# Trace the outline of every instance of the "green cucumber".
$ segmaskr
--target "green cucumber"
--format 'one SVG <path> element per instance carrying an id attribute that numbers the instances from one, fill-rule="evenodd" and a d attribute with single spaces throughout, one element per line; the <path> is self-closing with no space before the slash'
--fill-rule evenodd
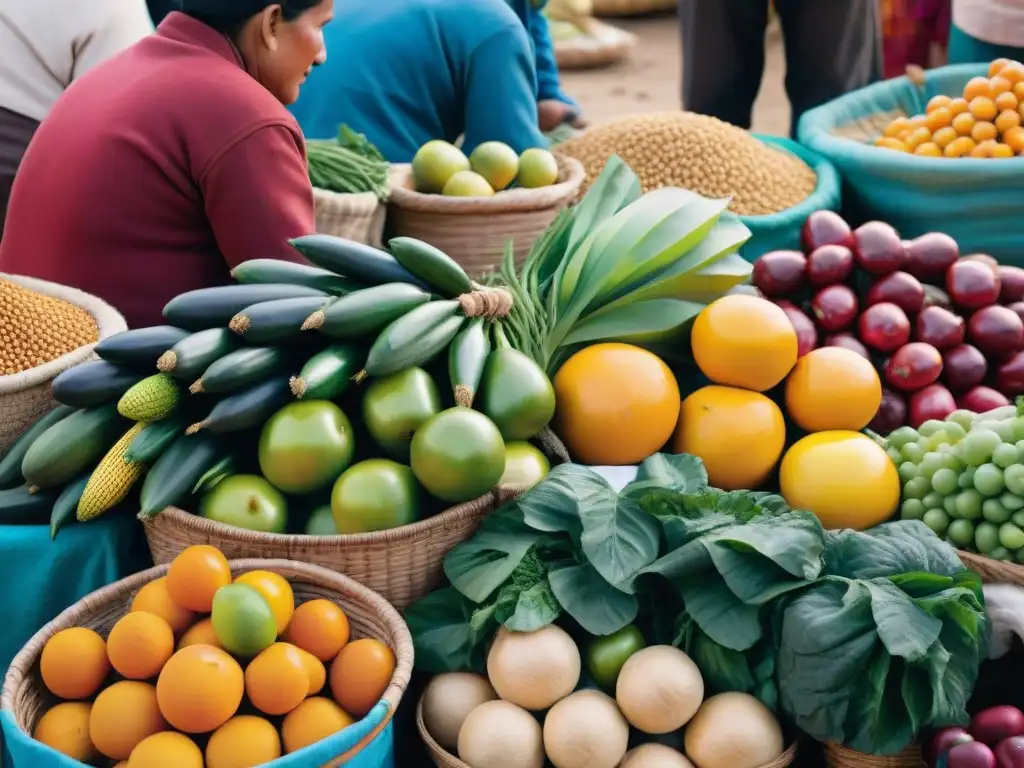
<path id="1" fill-rule="evenodd" d="M 292 357 L 285 349 L 278 347 L 245 347 L 229 353 L 211 364 L 197 381 L 191 385 L 190 390 L 193 394 L 200 393 L 222 394 L 235 391 L 256 384 L 269 376 L 286 372 L 292 363 Z"/>
<path id="2" fill-rule="evenodd" d="M 31 491 L 26 485 L 0 492 L 0 526 L 7 525 L 41 525 L 47 522 L 53 505 L 59 494 L 59 489 L 53 489 L 41 491 Z"/>
<path id="3" fill-rule="evenodd" d="M 150 375 L 151 371 L 144 372 L 114 364 L 103 360 L 84 363 L 71 368 L 58 375 L 51 383 L 51 393 L 56 402 L 77 408 L 88 408 L 118 401 L 123 394 L 140 381 Z"/>
<path id="4" fill-rule="evenodd" d="M 192 495 L 201 495 L 209 492 L 222 480 L 231 475 L 237 473 L 238 468 L 237 463 L 233 455 L 227 454 L 220 459 L 197 480 L 192 490 Z"/>
<path id="5" fill-rule="evenodd" d="M 430 294 L 411 285 L 403 283 L 388 283 L 352 293 L 335 301 L 329 306 L 312 313 L 302 325 L 302 330 L 316 330 L 332 338 L 343 339 L 356 339 L 380 332 L 385 327 L 412 310 L 430 301 Z"/>
<path id="6" fill-rule="evenodd" d="M 116 404 L 109 404 L 78 411 L 51 426 L 36 439 L 26 453 L 22 465 L 22 473 L 27 485 L 39 488 L 50 488 L 64 485 L 83 471 L 96 465 L 106 452 L 124 433 L 129 422 L 118 414 Z"/>
<path id="7" fill-rule="evenodd" d="M 471 408 L 482 378 L 485 365 L 491 350 L 491 342 L 484 318 L 478 317 L 472 319 L 459 333 L 452 342 L 449 348 L 449 373 L 456 404 L 462 407 Z"/>
<path id="8" fill-rule="evenodd" d="M 262 302 L 248 307 L 233 317 L 228 325 L 230 329 L 243 337 L 248 343 L 259 344 L 271 344 L 284 342 L 300 335 L 305 321 L 313 313 L 322 310 L 329 300 L 322 298 L 295 298 Z"/>
<path id="9" fill-rule="evenodd" d="M 446 298 L 452 298 L 473 291 L 473 284 L 465 270 L 449 256 L 434 246 L 414 238 L 404 237 L 390 239 L 388 244 L 392 254 L 401 265 L 431 286 L 437 293 Z"/>
<path id="10" fill-rule="evenodd" d="M 173 346 L 159 358 L 157 366 L 160 371 L 167 373 L 182 381 L 193 382 L 212 364 L 238 347 L 240 342 L 237 336 L 226 328 L 212 328 L 194 333 Z"/>
<path id="11" fill-rule="evenodd" d="M 388 337 L 388 329 L 381 335 L 370 350 L 364 369 L 356 377 L 356 382 L 360 381 L 367 375 L 377 377 L 393 374 L 411 367 L 417 367 L 425 365 L 446 348 L 460 331 L 466 320 L 462 315 L 454 315 L 426 328 L 424 332 L 415 336 L 409 333 L 392 334 Z"/>
<path id="12" fill-rule="evenodd" d="M 359 370 L 365 360 L 365 353 L 355 347 L 347 345 L 334 345 L 327 348 L 310 358 L 302 368 L 298 376 L 290 379 L 290 389 L 296 398 L 320 399 L 331 400 L 341 394 L 347 387 L 352 378 Z"/>
<path id="13" fill-rule="evenodd" d="M 185 434 L 192 434 L 204 429 L 217 434 L 235 432 L 262 424 L 292 397 L 287 378 L 273 378 L 224 398 L 212 409 L 205 419 L 188 427 Z"/>
<path id="14" fill-rule="evenodd" d="M 65 487 L 53 504 L 50 517 L 50 534 L 51 540 L 55 538 L 59 530 L 65 525 L 76 520 L 78 503 L 84 492 L 92 473 L 88 472 L 80 476 Z"/>
<path id="15" fill-rule="evenodd" d="M 430 286 L 403 266 L 390 254 L 382 250 L 353 241 L 325 234 L 314 234 L 298 237 L 288 242 L 313 264 L 367 285 L 377 285 L 396 282 L 408 283 L 429 291 Z"/>
<path id="16" fill-rule="evenodd" d="M 310 265 L 274 259 L 252 259 L 238 265 L 231 272 L 231 276 L 240 284 L 285 284 L 300 285 L 320 290 L 332 295 L 343 295 L 361 289 L 363 285 L 328 270 Z"/>
<path id="17" fill-rule="evenodd" d="M 189 335 L 189 331 L 169 325 L 163 325 L 125 331 L 114 335 L 99 342 L 94 350 L 99 357 L 109 362 L 152 369 L 161 355 L 180 341 Z"/>
<path id="18" fill-rule="evenodd" d="M 186 425 L 177 419 L 164 419 L 149 424 L 138 434 L 134 438 L 124 453 L 124 459 L 126 463 L 150 464 L 157 460 L 172 442 L 177 437 L 183 434 Z"/>
<path id="19" fill-rule="evenodd" d="M 281 283 L 250 284 L 239 284 L 199 289 L 181 294 L 170 301 L 163 309 L 163 316 L 173 325 L 196 331 L 225 326 L 234 315 L 247 307 L 260 302 L 288 298 L 311 297 L 327 297 L 325 292 L 307 286 Z"/>
<path id="20" fill-rule="evenodd" d="M 224 446 L 214 435 L 204 434 L 184 435 L 177 438 L 150 469 L 142 486 L 140 494 L 140 517 L 151 517 L 170 506 L 181 506 L 190 496 L 197 483 L 224 455 Z"/>
<path id="21" fill-rule="evenodd" d="M 24 480 L 21 473 L 21 468 L 24 457 L 34 441 L 51 426 L 66 418 L 77 410 L 70 406 L 60 405 L 38 419 L 21 434 L 0 462 L 0 490 L 12 488 L 22 484 Z"/>

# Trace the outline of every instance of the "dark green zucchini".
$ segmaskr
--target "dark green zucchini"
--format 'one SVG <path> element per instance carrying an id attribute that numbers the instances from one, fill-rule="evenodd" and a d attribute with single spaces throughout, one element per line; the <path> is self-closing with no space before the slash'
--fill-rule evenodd
<path id="1" fill-rule="evenodd" d="M 224 446 L 214 435 L 202 434 L 179 436 L 149 470 L 140 492 L 140 517 L 152 517 L 169 506 L 180 506 L 189 499 L 196 484 L 224 455 Z"/>
<path id="2" fill-rule="evenodd" d="M 76 516 L 78 504 L 84 492 L 92 473 L 88 471 L 67 485 L 57 498 L 52 507 L 50 518 L 50 536 L 53 540 L 61 528 L 65 525 L 76 520 Z"/>
<path id="3" fill-rule="evenodd" d="M 21 468 L 24 457 L 35 440 L 50 427 L 72 414 L 76 409 L 66 405 L 60 405 L 38 419 L 21 434 L 0 461 L 0 490 L 8 489 L 21 485 L 24 481 Z"/>
<path id="4" fill-rule="evenodd" d="M 203 420 L 192 425 L 186 430 L 186 434 L 193 434 L 202 430 L 218 433 L 235 432 L 260 425 L 292 398 L 287 376 L 268 380 L 233 394 L 220 400 Z"/>
<path id="5" fill-rule="evenodd" d="M 173 326 L 163 325 L 125 331 L 100 341 L 95 348 L 96 355 L 109 362 L 152 369 L 161 355 L 191 333 Z"/>
<path id="6" fill-rule="evenodd" d="M 209 492 L 222 480 L 238 471 L 237 463 L 233 455 L 229 454 L 225 455 L 221 458 L 197 480 L 192 490 L 193 495 L 201 495 Z"/>
<path id="7" fill-rule="evenodd" d="M 49 488 L 62 486 L 87 469 L 93 467 L 124 433 L 129 422 L 118 414 L 116 404 L 109 404 L 77 411 L 48 428 L 32 443 L 24 457 L 21 470 L 27 485 L 40 488 Z"/>
<path id="8" fill-rule="evenodd" d="M 169 418 L 150 423 L 134 437 L 124 454 L 124 462 L 132 464 L 151 464 L 159 458 L 176 437 L 182 435 L 187 424 L 183 423 L 177 418 Z"/>
<path id="9" fill-rule="evenodd" d="M 322 298 L 296 298 L 277 300 L 255 304 L 243 310 L 232 318 L 229 324 L 230 329 L 243 337 L 248 343 L 259 344 L 271 344 L 284 342 L 300 335 L 305 321 L 311 314 L 324 308 L 329 300 Z"/>
<path id="10" fill-rule="evenodd" d="M 328 270 L 310 265 L 275 259 L 254 259 L 242 263 L 231 271 L 231 276 L 238 282 L 244 284 L 284 284 L 301 285 L 323 291 L 332 295 L 343 295 L 365 287 L 358 283 Z"/>
<path id="11" fill-rule="evenodd" d="M 345 339 L 357 339 L 378 333 L 389 324 L 417 307 L 430 301 L 430 294 L 411 285 L 403 283 L 388 283 L 349 294 L 334 301 L 328 307 L 314 311 L 302 325 L 302 330 L 316 330 L 332 338 Z"/>
<path id="12" fill-rule="evenodd" d="M 60 489 L 41 490 L 33 492 L 25 485 L 9 490 L 0 491 L 0 526 L 7 525 L 41 525 L 46 524 L 49 518 L 53 504 L 59 495 Z"/>
<path id="13" fill-rule="evenodd" d="M 273 375 L 286 372 L 292 364 L 292 356 L 282 347 L 245 347 L 229 353 L 211 364 L 202 375 L 190 388 L 191 393 L 204 393 L 221 394 L 236 391 L 255 384 Z"/>
<path id="14" fill-rule="evenodd" d="M 260 302 L 288 298 L 311 297 L 327 297 L 325 292 L 307 286 L 279 283 L 267 284 L 238 284 L 193 290 L 175 297 L 163 309 L 163 316 L 173 325 L 192 330 L 201 330 L 226 326 L 233 316 L 247 307 Z"/>
<path id="15" fill-rule="evenodd" d="M 153 372 L 129 368 L 102 360 L 79 364 L 59 374 L 51 383 L 51 394 L 57 402 L 77 408 L 88 408 L 118 401 L 125 392 Z"/>
<path id="16" fill-rule="evenodd" d="M 395 282 L 408 283 L 429 291 L 430 286 L 403 266 L 390 254 L 382 250 L 353 241 L 325 234 L 311 234 L 292 239 L 288 242 L 313 264 L 367 285 L 378 285 Z"/>
<path id="17" fill-rule="evenodd" d="M 352 378 L 360 369 L 366 358 L 365 352 L 353 346 L 347 345 L 333 345 L 311 357 L 302 368 L 298 376 L 289 380 L 292 393 L 296 398 L 321 399 L 331 400 L 341 394 L 348 386 Z"/>
<path id="18" fill-rule="evenodd" d="M 205 370 L 217 360 L 225 356 L 239 346 L 239 338 L 227 328 L 212 328 L 192 334 L 175 345 L 160 357 L 157 366 L 160 371 L 168 373 L 178 380 L 192 382 L 199 378 Z"/>
<path id="19" fill-rule="evenodd" d="M 449 256 L 434 246 L 415 238 L 399 237 L 390 240 L 388 244 L 392 254 L 397 261 L 408 270 L 429 284 L 437 293 L 446 298 L 454 298 L 473 290 L 472 282 L 464 269 Z"/>
<path id="20" fill-rule="evenodd" d="M 449 345 L 467 319 L 458 312 L 458 301 L 435 301 L 422 306 L 398 319 L 381 332 L 369 351 L 364 369 L 356 376 L 356 381 L 360 381 L 367 375 L 374 377 L 384 376 L 412 367 L 424 365 Z"/>

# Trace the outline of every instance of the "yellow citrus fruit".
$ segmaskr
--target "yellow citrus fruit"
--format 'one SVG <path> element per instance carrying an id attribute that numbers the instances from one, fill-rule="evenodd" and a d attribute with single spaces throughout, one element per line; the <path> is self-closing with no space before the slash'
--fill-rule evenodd
<path id="1" fill-rule="evenodd" d="M 288 642 L 306 651 L 323 662 L 331 661 L 348 642 L 350 634 L 348 618 L 339 606 L 326 599 L 315 599 L 302 604 L 296 608 L 284 638 Z"/>
<path id="2" fill-rule="evenodd" d="M 188 629 L 182 636 L 178 643 L 177 650 L 188 646 L 201 644 L 208 645 L 220 648 L 221 646 L 214 630 L 211 618 L 207 617 L 202 619 Z"/>
<path id="3" fill-rule="evenodd" d="M 477 146 L 469 156 L 469 160 L 471 169 L 481 175 L 495 191 L 504 190 L 516 177 L 519 167 L 519 157 L 511 147 L 499 141 L 486 141 Z"/>
<path id="4" fill-rule="evenodd" d="M 244 694 L 244 674 L 237 661 L 221 649 L 204 645 L 193 645 L 176 652 L 165 665 L 157 681 L 156 692 L 160 708 L 168 722 L 178 730 L 188 733 L 206 733 L 220 727 L 236 713 Z"/>
<path id="5" fill-rule="evenodd" d="M 673 452 L 691 454 L 702 458 L 712 486 L 728 490 L 754 489 L 767 479 L 781 456 L 785 441 L 785 423 L 782 413 L 773 401 L 761 394 L 737 388 L 713 385 L 697 390 L 683 401 L 678 424 L 672 443 Z"/>
<path id="6" fill-rule="evenodd" d="M 245 690 L 250 702 L 260 711 L 269 715 L 283 715 L 295 708 L 309 693 L 310 679 L 299 648 L 287 643 L 275 643 L 251 660 L 245 670 Z"/>
<path id="7" fill-rule="evenodd" d="M 113 760 L 127 760 L 137 744 L 147 737 L 167 729 L 167 724 L 160 711 L 154 686 L 140 681 L 120 681 L 103 690 L 95 699 L 90 716 L 90 737 L 99 752 Z"/>
<path id="8" fill-rule="evenodd" d="M 557 180 L 559 172 L 557 161 L 552 153 L 542 148 L 532 148 L 524 151 L 519 159 L 519 168 L 517 178 L 519 185 L 524 188 L 536 188 L 553 185 Z"/>
<path id="9" fill-rule="evenodd" d="M 557 372 L 553 381 L 556 398 L 556 428 L 574 458 L 582 463 L 594 465 L 622 465 L 638 463 L 661 448 L 671 435 L 678 416 L 680 395 L 677 381 L 669 368 L 660 358 L 648 351 L 628 344 L 604 343 L 586 347 L 572 355 Z"/>
<path id="10" fill-rule="evenodd" d="M 239 715 L 231 719 L 212 734 L 206 748 L 206 768 L 249 768 L 267 763 L 280 757 L 282 753 L 281 741 L 276 728 L 267 720 L 257 716 Z"/>
<path id="11" fill-rule="evenodd" d="M 193 622 L 195 618 L 194 612 L 178 604 L 172 599 L 167 587 L 167 577 L 160 577 L 141 588 L 135 597 L 131 607 L 131 611 L 144 611 L 155 614 L 164 618 L 176 634 L 184 632 Z"/>
<path id="12" fill-rule="evenodd" d="M 820 519 L 824 527 L 830 529 L 850 528 L 864 530 L 886 521 L 895 513 L 900 497 L 900 483 L 896 468 L 883 449 L 870 438 L 858 432 L 841 430 L 821 432 L 807 436 L 792 446 L 783 458 L 780 469 L 780 486 L 782 495 L 791 507 L 811 511 Z"/>
<path id="13" fill-rule="evenodd" d="M 56 705 L 45 713 L 40 719 L 35 728 L 32 735 L 34 739 L 71 758 L 83 762 L 88 762 L 98 755 L 90 737 L 89 721 L 92 705 L 86 702 L 65 702 Z"/>
<path id="14" fill-rule="evenodd" d="M 306 699 L 285 717 L 281 729 L 282 739 L 285 753 L 292 753 L 317 742 L 354 723 L 353 718 L 334 702 L 329 699 L 321 697 L 312 697 Z"/>
<path id="15" fill-rule="evenodd" d="M 100 635 L 90 629 L 77 627 L 59 631 L 45 643 L 40 660 L 40 669 L 42 680 L 49 691 L 60 698 L 69 700 L 90 698 L 99 688 L 110 671 L 110 664 L 107 654 L 106 644 Z"/>
<path id="16" fill-rule="evenodd" d="M 135 611 L 124 615 L 112 628 L 107 641 L 108 656 L 113 667 L 125 678 L 143 680 L 156 676 L 174 651 L 174 635 L 169 625 L 162 617 L 143 611 Z"/>
<path id="17" fill-rule="evenodd" d="M 796 363 L 798 347 L 796 333 L 785 312 L 773 303 L 755 296 L 737 294 L 722 297 L 704 308 L 694 321 L 691 342 L 694 359 L 701 371 L 714 383 L 762 392 L 772 388 L 782 381 Z"/>
<path id="18" fill-rule="evenodd" d="M 874 418 L 881 403 L 882 391 L 880 378 L 871 362 L 855 352 L 841 347 L 823 347 L 813 351 L 801 358 L 786 381 L 785 398 L 787 414 L 805 431 L 814 432 L 829 430 L 861 430 Z"/>
<path id="19" fill-rule="evenodd" d="M 456 173 L 470 168 L 470 161 L 457 147 L 445 141 L 434 140 L 426 143 L 417 151 L 413 159 L 411 168 L 416 190 L 425 193 L 440 193 L 449 179 Z"/>
<path id="20" fill-rule="evenodd" d="M 326 669 L 323 663 L 312 654 L 302 649 L 298 649 L 304 663 L 309 681 L 309 685 L 307 695 L 311 696 L 321 691 L 326 681 Z"/>
<path id="21" fill-rule="evenodd" d="M 167 588 L 173 600 L 178 604 L 192 611 L 206 613 L 211 611 L 214 594 L 219 588 L 231 583 L 231 573 L 226 557 L 215 547 L 208 545 L 193 545 L 182 551 L 170 564 L 167 574 Z"/>
<path id="22" fill-rule="evenodd" d="M 182 734 L 170 731 L 166 731 L 147 737 L 134 748 L 128 761 L 128 768 L 204 768 L 203 754 L 197 745 L 188 737 Z"/>
<path id="23" fill-rule="evenodd" d="M 394 653 L 387 645 L 377 639 L 363 638 L 352 642 L 345 646 L 331 665 L 330 674 L 330 686 L 332 695 L 345 711 L 357 717 L 363 717 L 378 703 L 391 681 L 394 674 L 396 662 Z"/>
<path id="24" fill-rule="evenodd" d="M 283 633 L 290 621 L 295 609 L 293 591 L 288 581 L 279 574 L 264 570 L 256 570 L 239 575 L 234 582 L 249 585 L 258 591 L 264 598 L 270 606 L 274 614 L 278 633 Z"/>

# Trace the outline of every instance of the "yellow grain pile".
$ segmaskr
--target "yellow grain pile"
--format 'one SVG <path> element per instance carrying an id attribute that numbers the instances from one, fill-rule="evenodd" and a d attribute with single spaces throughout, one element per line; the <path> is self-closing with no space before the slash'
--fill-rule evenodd
<path id="1" fill-rule="evenodd" d="M 686 188 L 712 198 L 732 197 L 730 209 L 739 215 L 766 215 L 790 208 L 806 199 L 814 189 L 817 181 L 815 172 L 797 157 L 764 144 L 746 131 L 712 117 L 679 111 L 630 116 L 594 127 L 582 135 L 558 145 L 557 151 L 580 160 L 588 174 L 580 194 L 597 178 L 611 154 L 618 154 L 638 175 L 645 191 L 667 186 Z"/>
<path id="2" fill-rule="evenodd" d="M 98 325 L 89 313 L 71 303 L 35 292 L 8 280 L 0 278 L 0 375 L 12 375 L 42 365 L 78 348 L 98 341 Z"/>

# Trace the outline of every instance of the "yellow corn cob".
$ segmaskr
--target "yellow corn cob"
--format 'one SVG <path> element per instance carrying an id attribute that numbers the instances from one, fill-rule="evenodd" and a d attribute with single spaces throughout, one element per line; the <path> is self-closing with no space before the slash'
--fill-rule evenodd
<path id="1" fill-rule="evenodd" d="M 137 421 L 152 421 L 162 419 L 171 413 L 180 399 L 180 388 L 169 375 L 162 373 L 146 378 L 131 387 L 119 400 L 117 409 L 122 416 Z"/>
<path id="2" fill-rule="evenodd" d="M 83 522 L 88 521 L 98 516 L 123 500 L 131 488 L 144 472 L 144 465 L 136 463 L 127 463 L 124 459 L 124 453 L 136 435 L 144 428 L 145 424 L 141 422 L 136 424 L 107 452 L 90 477 L 78 503 L 76 516 L 78 521 Z"/>

